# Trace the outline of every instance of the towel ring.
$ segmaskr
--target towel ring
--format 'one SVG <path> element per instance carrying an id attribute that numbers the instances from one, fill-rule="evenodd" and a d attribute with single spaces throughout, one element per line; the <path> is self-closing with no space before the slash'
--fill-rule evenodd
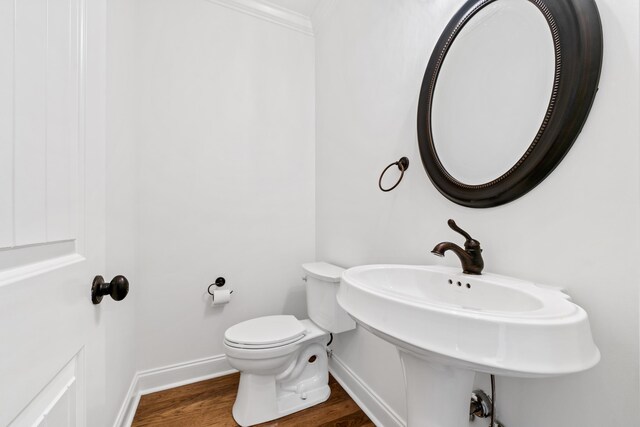
<path id="1" fill-rule="evenodd" d="M 399 185 L 402 180 L 404 176 L 405 171 L 409 168 L 409 159 L 406 157 L 402 157 L 400 160 L 389 165 L 385 168 L 380 176 L 379 181 L 379 187 L 381 191 L 385 192 L 389 192 L 395 189 Z M 401 174 L 396 184 L 389 188 L 385 189 L 382 185 L 382 180 L 386 172 L 393 166 L 397 166 L 400 170 Z"/>

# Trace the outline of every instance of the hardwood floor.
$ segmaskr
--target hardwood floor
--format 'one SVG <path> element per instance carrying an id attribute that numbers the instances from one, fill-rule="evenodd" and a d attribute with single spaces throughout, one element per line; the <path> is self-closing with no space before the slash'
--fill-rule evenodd
<path id="1" fill-rule="evenodd" d="M 235 399 L 239 378 L 239 373 L 142 396 L 133 421 L 132 427 L 158 426 L 163 427 L 205 427 L 213 426 L 218 427 L 237 426 L 231 415 L 231 410 Z M 331 375 L 330 377 L 331 396 L 326 402 L 277 420 L 261 424 L 260 427 L 290 427 L 294 426 L 317 427 L 376 427 Z"/>

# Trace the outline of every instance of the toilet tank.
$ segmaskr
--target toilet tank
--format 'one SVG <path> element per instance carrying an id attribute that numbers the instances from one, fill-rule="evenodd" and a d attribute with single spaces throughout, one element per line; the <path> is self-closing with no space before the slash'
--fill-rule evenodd
<path id="1" fill-rule="evenodd" d="M 305 272 L 307 295 L 307 306 L 309 318 L 319 326 L 327 331 L 334 333 L 338 333 L 350 330 L 355 329 L 355 323 L 351 317 L 338 305 L 336 296 L 340 285 L 341 274 L 345 269 L 323 262 L 305 263 L 302 267 Z"/>

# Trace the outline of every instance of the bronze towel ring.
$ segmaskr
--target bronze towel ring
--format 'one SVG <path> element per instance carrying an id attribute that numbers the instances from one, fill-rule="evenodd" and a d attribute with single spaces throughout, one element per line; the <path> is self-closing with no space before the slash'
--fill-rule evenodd
<path id="1" fill-rule="evenodd" d="M 409 159 L 406 157 L 402 157 L 400 160 L 389 165 L 385 168 L 380 176 L 379 181 L 379 187 L 381 191 L 385 192 L 389 192 L 395 189 L 399 185 L 402 180 L 404 176 L 405 171 L 409 168 Z M 396 184 L 389 188 L 385 189 L 382 185 L 382 180 L 386 172 L 393 166 L 397 166 L 400 170 L 401 174 Z"/>

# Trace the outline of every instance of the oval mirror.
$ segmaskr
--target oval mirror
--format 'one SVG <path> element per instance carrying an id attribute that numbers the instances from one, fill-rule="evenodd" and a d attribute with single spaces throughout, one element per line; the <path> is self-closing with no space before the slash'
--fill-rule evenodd
<path id="1" fill-rule="evenodd" d="M 597 7 L 592 0 L 517 0 L 470 0 L 458 11 L 441 36 L 432 54 L 423 82 L 418 112 L 418 137 L 423 164 L 430 178 L 439 191 L 454 202 L 471 207 L 488 207 L 503 204 L 523 195 L 544 179 L 562 159 L 577 137 L 587 116 L 597 90 L 602 58 L 602 32 Z"/>

